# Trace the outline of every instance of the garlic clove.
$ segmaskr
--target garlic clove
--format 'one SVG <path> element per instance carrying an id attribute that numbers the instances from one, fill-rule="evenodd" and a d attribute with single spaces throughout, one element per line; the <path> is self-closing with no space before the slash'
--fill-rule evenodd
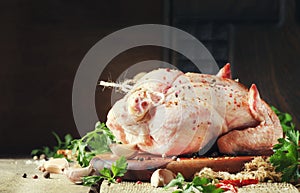
<path id="1" fill-rule="evenodd" d="M 45 162 L 43 166 L 47 172 L 54 173 L 58 174 L 63 173 L 64 169 L 68 168 L 69 166 L 69 165 L 68 161 L 64 158 L 53 158 L 55 159 L 51 159 Z"/>
<path id="2" fill-rule="evenodd" d="M 176 176 L 175 175 L 173 172 L 167 169 L 157 169 L 152 175 L 150 180 L 151 184 L 151 186 L 156 187 L 162 187 L 168 184 L 171 180 L 175 179 Z"/>
<path id="3" fill-rule="evenodd" d="M 138 148 L 136 144 L 112 144 L 111 143 L 110 148 L 113 154 L 119 157 L 124 156 L 126 157 L 124 158 L 130 159 L 134 158 L 136 156 L 138 152 Z"/>
<path id="4" fill-rule="evenodd" d="M 110 163 L 106 160 L 101 159 L 99 156 L 95 156 L 90 162 L 90 166 L 91 164 L 95 170 L 98 171 L 102 170 L 104 167 L 109 168 L 111 167 L 111 163 Z"/>
<path id="5" fill-rule="evenodd" d="M 89 167 L 81 168 L 66 168 L 68 169 L 64 170 L 64 174 L 66 175 L 69 180 L 76 184 L 81 184 L 82 182 L 82 177 L 87 176 L 88 176 L 92 175 L 95 171 L 93 167 L 92 166 L 92 165 L 87 166 Z"/>

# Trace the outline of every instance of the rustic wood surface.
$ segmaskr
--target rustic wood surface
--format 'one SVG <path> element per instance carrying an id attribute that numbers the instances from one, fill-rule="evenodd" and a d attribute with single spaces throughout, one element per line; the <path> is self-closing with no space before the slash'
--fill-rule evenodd
<path id="1" fill-rule="evenodd" d="M 215 171 L 224 171 L 232 173 L 236 173 L 242 171 L 245 163 L 251 161 L 255 156 L 218 157 L 212 158 L 180 158 L 172 159 L 171 157 L 163 158 L 161 156 L 157 156 L 141 153 L 134 159 L 127 160 L 128 164 L 128 171 L 124 177 L 125 180 L 136 181 L 138 180 L 149 181 L 153 172 L 157 169 L 161 168 L 165 168 L 171 171 L 176 174 L 180 173 L 188 180 L 192 180 L 195 174 L 205 167 L 211 168 Z M 110 154 L 103 154 L 99 155 L 92 159 L 91 164 L 95 169 L 101 170 L 103 166 L 106 167 L 111 167 L 111 164 L 119 158 Z"/>

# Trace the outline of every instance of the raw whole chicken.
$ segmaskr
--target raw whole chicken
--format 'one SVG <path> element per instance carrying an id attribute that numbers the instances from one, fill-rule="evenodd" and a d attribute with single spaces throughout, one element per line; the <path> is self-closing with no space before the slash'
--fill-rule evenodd
<path id="1" fill-rule="evenodd" d="M 277 143 L 277 139 L 283 136 L 282 129 L 278 118 L 268 105 L 261 99 L 258 91 L 256 85 L 252 85 L 249 90 L 244 86 L 236 81 L 231 79 L 230 64 L 226 64 L 216 75 L 212 75 L 195 73 L 184 73 L 178 70 L 168 69 L 160 69 L 154 70 L 146 74 L 136 82 L 130 91 L 121 99 L 114 104 L 107 117 L 107 126 L 111 130 L 118 140 L 125 144 L 136 144 L 140 150 L 148 153 L 160 155 L 177 155 L 198 152 L 205 153 L 216 142 L 221 153 L 230 154 L 266 155 L 272 153 L 272 146 Z"/>

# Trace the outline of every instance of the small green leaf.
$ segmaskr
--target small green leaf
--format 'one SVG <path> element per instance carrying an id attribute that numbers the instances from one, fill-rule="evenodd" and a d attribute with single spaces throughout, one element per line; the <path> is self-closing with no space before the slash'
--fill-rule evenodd
<path id="1" fill-rule="evenodd" d="M 64 158 L 64 155 L 60 154 L 55 154 L 54 153 L 53 158 Z"/>
<path id="2" fill-rule="evenodd" d="M 103 176 L 107 178 L 111 178 L 112 176 L 111 175 L 111 171 L 107 168 L 104 168 L 98 172 Z"/>
<path id="3" fill-rule="evenodd" d="M 283 176 L 282 174 L 282 179 L 284 182 L 288 182 L 292 181 L 297 182 L 297 176 L 294 175 L 298 168 L 298 165 L 296 164 L 292 164 L 294 165 L 291 165 L 283 169 L 282 170 Z"/>
<path id="4" fill-rule="evenodd" d="M 201 178 L 197 176 L 195 177 L 194 178 L 192 182 L 195 186 L 200 186 L 206 184 L 208 184 L 210 181 L 206 178 Z"/>
<path id="5" fill-rule="evenodd" d="M 100 176 L 86 176 L 82 178 L 83 182 L 83 185 L 86 186 L 90 186 L 94 184 L 95 184 L 103 178 Z"/>
<path id="6" fill-rule="evenodd" d="M 164 187 L 164 189 L 167 189 L 171 187 L 177 187 L 177 190 L 173 191 L 173 193 L 177 192 L 178 193 L 192 193 L 196 192 L 211 193 L 219 193 L 224 191 L 212 184 L 210 180 L 206 178 L 201 178 L 197 176 L 196 175 L 192 181 L 193 182 L 185 182 L 184 177 L 179 172 L 175 179 L 172 180 L 169 184 Z"/>
<path id="7" fill-rule="evenodd" d="M 287 131 L 286 135 L 288 140 L 289 140 L 296 146 L 298 146 L 299 140 L 299 131 L 292 130 L 288 130 L 290 131 Z"/>
<path id="8" fill-rule="evenodd" d="M 292 121 L 292 116 L 290 114 L 286 113 L 284 113 L 284 120 L 286 123 Z"/>
<path id="9" fill-rule="evenodd" d="M 112 163 L 111 170 L 113 174 L 113 177 L 117 176 L 120 171 L 120 169 L 118 168 L 113 164 Z"/>
<path id="10" fill-rule="evenodd" d="M 163 188 L 167 189 L 171 187 L 178 187 L 176 188 L 181 189 L 183 188 L 184 178 L 182 174 L 180 173 L 178 173 L 175 179 L 172 180 Z"/>
<path id="11" fill-rule="evenodd" d="M 208 185 L 203 187 L 203 192 L 212 193 L 219 193 L 224 192 L 224 190 L 220 188 L 216 188 L 216 186 L 212 185 Z"/>
<path id="12" fill-rule="evenodd" d="M 41 150 L 39 149 L 35 149 L 31 151 L 31 155 L 35 155 L 39 154 L 40 151 L 41 153 Z"/>
<path id="13" fill-rule="evenodd" d="M 116 175 L 117 177 L 119 173 L 123 173 L 123 174 L 127 172 L 127 168 L 128 164 L 126 158 L 123 156 L 121 156 L 117 161 L 116 159 L 116 163 L 115 165 L 118 169 L 118 174 L 117 173 Z"/>
<path id="14" fill-rule="evenodd" d="M 54 132 L 52 132 L 52 133 L 56 139 L 57 142 L 59 147 L 61 146 L 62 142 L 59 136 Z"/>
<path id="15" fill-rule="evenodd" d="M 65 135 L 64 139 L 65 139 L 64 145 L 64 149 L 69 147 L 71 143 L 71 142 L 73 139 L 73 138 L 70 134 L 66 134 L 68 135 Z"/>

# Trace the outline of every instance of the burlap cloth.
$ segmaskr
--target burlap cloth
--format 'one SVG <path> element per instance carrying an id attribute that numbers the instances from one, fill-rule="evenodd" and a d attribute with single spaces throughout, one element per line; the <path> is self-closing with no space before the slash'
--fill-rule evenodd
<path id="1" fill-rule="evenodd" d="M 69 180 L 64 175 L 60 174 L 51 174 L 50 179 L 43 178 L 43 173 L 37 169 L 37 165 L 35 164 L 31 158 L 19 159 L 6 159 L 2 158 L 0 161 L 0 193 L 87 193 L 90 188 L 85 186 L 80 185 L 76 185 Z M 36 180 L 31 177 L 36 174 L 38 177 Z M 26 178 L 23 177 L 24 173 L 28 174 Z"/>
<path id="2" fill-rule="evenodd" d="M 104 181 L 101 186 L 100 193 L 172 193 L 173 189 L 165 190 L 162 188 L 157 188 L 151 187 L 150 183 L 146 183 L 144 182 L 140 184 L 139 184 L 132 182 L 124 182 L 117 184 L 113 184 L 107 185 L 109 184 L 105 181 Z M 296 187 L 290 184 L 286 183 L 260 183 L 262 184 L 252 185 L 247 186 L 240 188 L 238 188 L 238 192 L 241 193 L 298 193 L 299 191 Z"/>

